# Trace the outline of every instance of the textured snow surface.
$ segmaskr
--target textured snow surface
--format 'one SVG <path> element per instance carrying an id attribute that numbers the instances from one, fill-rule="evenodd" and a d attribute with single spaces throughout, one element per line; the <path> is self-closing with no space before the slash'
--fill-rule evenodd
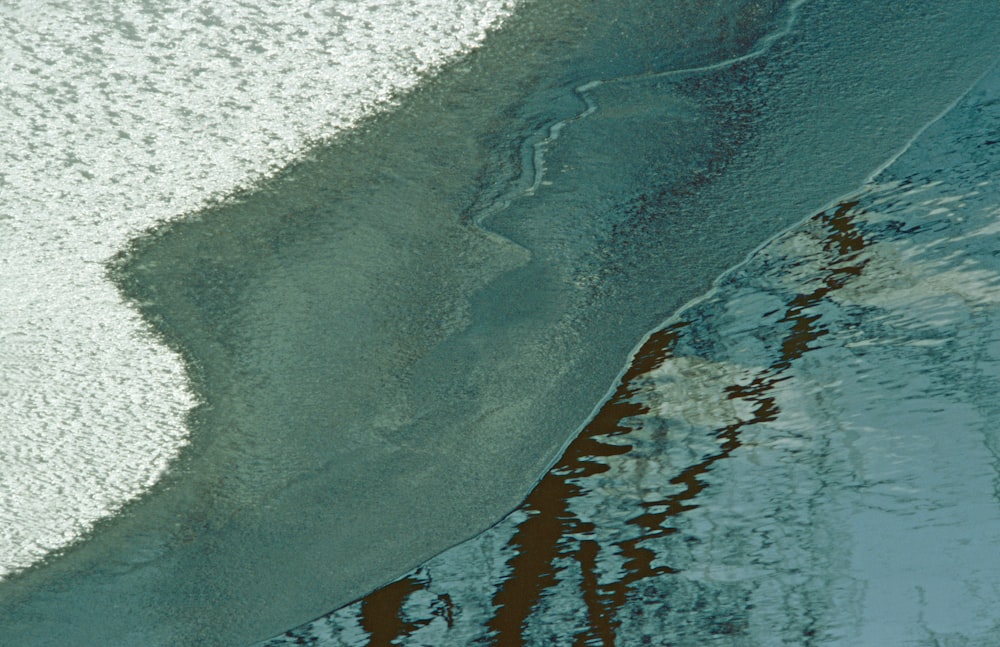
<path id="1" fill-rule="evenodd" d="M 0 578 L 69 543 L 155 482 L 185 442 L 184 415 L 194 402 L 178 357 L 155 341 L 105 278 L 104 262 L 137 234 L 159 221 L 198 209 L 207 199 L 253 182 L 292 160 L 309 142 L 329 136 L 382 106 L 448 59 L 472 47 L 513 8 L 513 0 L 399 0 L 258 2 L 169 0 L 165 2 L 117 1 L 109 3 L 15 2 L 0 8 L 0 219 L 0 569 Z"/>

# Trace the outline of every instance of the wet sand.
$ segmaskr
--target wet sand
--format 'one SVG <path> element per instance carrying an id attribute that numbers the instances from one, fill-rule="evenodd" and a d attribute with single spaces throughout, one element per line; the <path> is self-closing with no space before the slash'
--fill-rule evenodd
<path id="1" fill-rule="evenodd" d="M 957 9 L 933 22 L 880 6 L 806 5 L 792 35 L 758 57 L 712 71 L 673 76 L 656 74 L 741 56 L 786 17 L 780 11 L 722 8 L 726 23 L 698 13 L 696 2 L 667 10 L 654 5 L 623 8 L 609 1 L 582 13 L 574 3 L 529 5 L 479 51 L 401 100 L 400 108 L 331 143 L 255 190 L 156 230 L 117 260 L 112 274 L 159 334 L 184 354 L 203 404 L 191 414 L 192 445 L 154 492 L 96 530 L 92 539 L 5 585 L 0 594 L 1 632 L 29 644 L 57 644 L 67 625 L 76 628 L 82 644 L 239 644 L 266 637 L 350 601 L 491 524 L 521 501 L 611 385 L 635 342 L 763 240 L 858 184 L 975 79 L 993 55 L 986 30 Z M 534 190 L 534 151 L 553 125 L 586 113 L 588 105 L 574 89 L 593 80 L 607 81 L 589 93 L 597 111 L 569 122 L 542 148 L 545 171 Z"/>

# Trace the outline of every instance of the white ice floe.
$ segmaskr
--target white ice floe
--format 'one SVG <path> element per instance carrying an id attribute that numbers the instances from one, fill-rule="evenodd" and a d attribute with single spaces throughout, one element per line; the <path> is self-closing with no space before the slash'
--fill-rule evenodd
<path id="1" fill-rule="evenodd" d="M 0 579 L 69 543 L 155 482 L 185 442 L 184 415 L 194 403 L 178 357 L 154 341 L 104 276 L 104 262 L 134 236 L 155 223 L 198 208 L 208 199 L 253 182 L 296 157 L 310 141 L 327 137 L 383 106 L 450 58 L 475 46 L 513 8 L 514 0 L 253 0 L 73 3 L 35 0 L 5 3 L 0 14 L 0 248 Z"/>

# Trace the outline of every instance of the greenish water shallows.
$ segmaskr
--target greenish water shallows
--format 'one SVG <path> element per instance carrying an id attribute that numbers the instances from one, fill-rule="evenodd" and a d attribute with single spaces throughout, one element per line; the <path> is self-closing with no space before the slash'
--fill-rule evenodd
<path id="1" fill-rule="evenodd" d="M 709 71 L 671 76 L 657 73 L 739 58 L 789 18 L 781 3 L 624 3 L 530 2 L 480 49 L 402 99 L 399 107 L 326 144 L 263 185 L 151 232 L 115 261 L 111 274 L 163 338 L 183 352 L 203 403 L 191 415 L 192 442 L 163 483 L 74 548 L 0 587 L 0 635 L 13 644 L 63 644 L 68 630 L 80 645 L 235 645 L 266 637 L 350 601 L 495 521 L 521 500 L 605 393 L 637 340 L 767 237 L 853 188 L 974 80 L 994 55 L 979 3 L 920 3 L 921 13 L 873 2 L 806 4 L 791 33 L 757 57 Z M 544 172 L 538 184 L 533 152 L 554 124 L 569 120 L 544 146 Z M 585 97 L 598 109 L 580 120 L 589 105 L 574 89 L 593 80 L 605 80 Z"/>

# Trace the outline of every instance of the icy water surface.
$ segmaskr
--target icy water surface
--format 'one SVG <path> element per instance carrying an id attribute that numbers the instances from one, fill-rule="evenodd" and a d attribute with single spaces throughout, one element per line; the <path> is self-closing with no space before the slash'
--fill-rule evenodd
<path id="1" fill-rule="evenodd" d="M 15 124 L 4 152 L 4 320 L 5 422 L 2 502 L 10 571 L 0 587 L 0 643 L 63 646 L 70 631 L 77 645 L 232 645 L 256 642 L 352 602 L 496 523 L 522 503 L 618 376 L 636 342 L 768 238 L 858 186 L 976 81 L 996 57 L 1000 5 L 978 1 L 646 2 L 547 0 L 520 4 L 427 2 L 418 7 L 379 3 L 140 7 L 124 3 L 106 20 L 86 9 L 21 7 L 2 17 L 18 75 L 1 90 Z M 753 403 L 819 352 L 781 340 L 800 326 L 794 308 L 819 308 L 822 295 L 791 286 L 762 342 L 781 345 L 743 363 L 689 350 L 715 320 L 708 314 L 661 334 L 595 429 L 512 518 L 496 527 L 496 572 L 462 580 L 477 589 L 427 594 L 422 570 L 356 607 L 339 613 L 361 642 L 452 628 L 429 642 L 545 640 L 555 628 L 582 641 L 607 642 L 635 616 L 635 591 L 672 571 L 695 574 L 676 538 L 657 521 L 723 489 L 704 484 L 742 455 L 712 434 L 738 435 L 770 415 Z M 634 523 L 596 522 L 598 511 L 636 518 L 609 480 L 605 498 L 581 487 L 632 451 L 614 442 L 650 450 L 646 465 L 663 463 L 667 481 L 704 462 L 685 483 L 648 492 L 649 513 Z M 737 418 L 719 418 L 707 404 L 701 432 L 666 431 L 680 443 L 638 442 L 660 407 L 711 400 L 712 378 L 750 390 L 731 399 Z M 643 613 L 683 616 L 702 637 L 705 604 L 728 608 L 707 580 L 692 584 L 690 606 L 642 602 Z M 819 229 L 863 227 L 856 208 L 833 207 Z M 371 116 L 378 102 L 395 92 L 393 108 Z M 718 621 L 719 630 L 740 636 L 735 619 Z M 444 66 L 445 56 L 482 46 Z"/>
<path id="2" fill-rule="evenodd" d="M 610 397 L 520 507 L 492 529 L 439 555 L 402 578 L 347 607 L 264 644 L 398 645 L 992 645 L 1000 643 L 1000 412 L 996 397 L 1000 381 L 1000 68 L 995 68 L 957 105 L 860 191 L 778 236 L 720 279 L 710 294 L 685 307 L 643 343 Z"/>
<path id="3" fill-rule="evenodd" d="M 575 2 L 534 3 L 474 55 L 430 76 L 446 59 L 476 46 L 512 5 L 494 2 L 161 4 L 154 7 L 123 1 L 104 14 L 87 5 L 23 4 L 4 7 L 4 109 L 11 125 L 4 135 L 4 335 L 3 464 L 0 635 L 5 643 L 63 645 L 69 626 L 77 644 L 239 644 L 264 637 L 351 599 L 495 520 L 517 502 L 603 390 L 630 344 L 651 322 L 637 322 L 613 363 L 559 407 L 542 407 L 542 397 L 565 386 L 573 362 L 543 344 L 568 340 L 550 333 L 567 312 L 563 301 L 503 332 L 513 299 L 485 301 L 487 326 L 470 327 L 470 294 L 535 254 L 546 259 L 537 285 L 560 288 L 565 266 L 465 221 L 474 197 L 510 180 L 506 155 L 549 124 L 581 110 L 573 91 L 578 77 L 615 76 L 727 58 L 743 52 L 770 29 L 781 3 L 737 3 L 701 9 L 697 2 L 631 8 L 604 1 L 579 12 Z M 508 454 L 517 439 L 499 435 L 530 417 L 545 423 L 539 442 Z M 413 519 L 413 495 L 439 512 Z M 527 373 L 549 386 L 524 399 Z M 472 333 L 438 353 L 438 343 L 467 328 Z M 461 385 L 458 366 L 479 374 L 479 384 Z M 527 286 L 534 304 L 553 294 Z M 110 268 L 132 311 L 107 280 Z M 517 365 L 535 347 L 536 366 Z M 467 509 L 451 514 L 456 499 Z"/>
<path id="4" fill-rule="evenodd" d="M 449 59 L 481 43 L 486 31 L 512 10 L 513 2 L 467 0 L 430 2 L 157 2 L 69 3 L 15 0 L 0 7 L 0 345 L 0 580 L 80 538 L 96 523 L 151 487 L 189 440 L 184 418 L 197 401 L 178 355 L 155 341 L 107 279 L 105 263 L 132 238 L 155 223 L 204 206 L 208 200 L 260 179 L 296 158 L 307 144 L 357 123 Z"/>

